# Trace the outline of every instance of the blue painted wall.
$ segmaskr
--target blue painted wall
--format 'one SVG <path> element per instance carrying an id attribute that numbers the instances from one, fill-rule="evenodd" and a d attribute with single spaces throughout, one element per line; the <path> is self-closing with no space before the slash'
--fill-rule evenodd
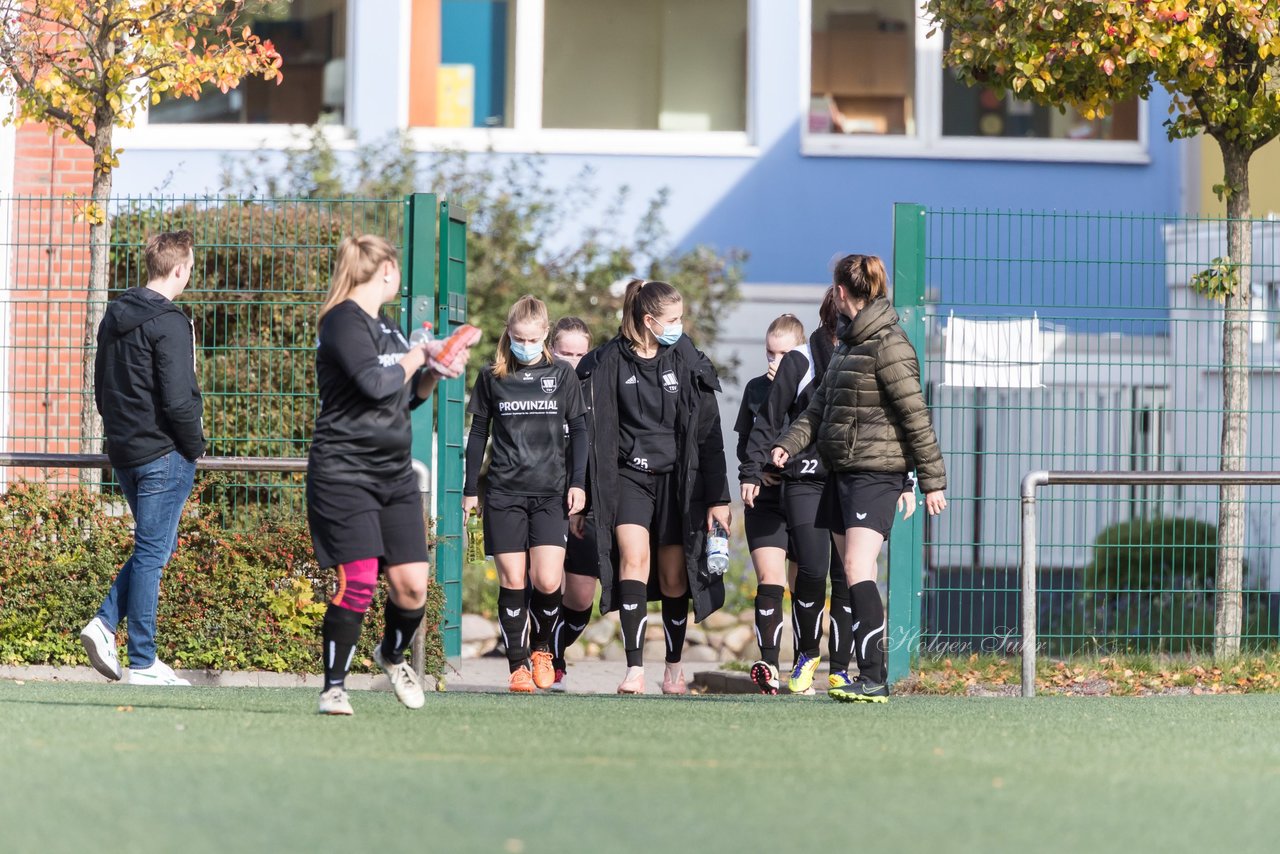
<path id="1" fill-rule="evenodd" d="M 663 186 L 671 191 L 665 222 L 676 246 L 707 244 L 721 248 L 738 247 L 748 251 L 747 280 L 764 283 L 821 283 L 828 280 L 828 263 L 834 252 L 859 251 L 892 256 L 892 203 L 905 200 L 937 207 L 1111 211 L 1174 214 L 1180 210 L 1182 175 L 1180 145 L 1167 142 L 1158 123 L 1166 114 L 1167 98 L 1158 91 L 1147 108 L 1152 130 L 1150 165 L 1115 165 L 915 159 L 807 157 L 801 156 L 801 38 L 794 0 L 753 0 L 753 27 L 749 36 L 752 72 L 750 112 L 758 156 L 744 157 L 546 155 L 544 175 L 552 185 L 567 183 L 589 166 L 600 191 L 596 203 L 579 211 L 580 224 L 598 224 L 614 188 L 629 186 L 632 203 L 616 226 L 626 232 L 642 214 L 647 200 Z M 355 41 L 352 116 L 357 134 L 369 140 L 389 131 L 405 83 L 394 79 L 392 52 L 370 35 L 408 24 L 392 20 L 399 5 L 357 0 L 353 5 Z M 167 192 L 194 193 L 216 188 L 223 152 L 167 149 L 125 150 L 115 184 L 117 193 L 146 193 L 165 184 Z M 1134 284 L 1133 299 L 1160 310 L 1165 304 L 1164 288 L 1154 281 Z M 482 11 L 492 4 L 448 4 Z M 502 159 L 512 155 L 474 155 Z"/>

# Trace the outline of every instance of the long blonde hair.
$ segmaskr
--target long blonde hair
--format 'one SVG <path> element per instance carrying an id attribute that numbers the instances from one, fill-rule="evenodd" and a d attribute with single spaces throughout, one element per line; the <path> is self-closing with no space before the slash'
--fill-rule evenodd
<path id="1" fill-rule="evenodd" d="M 500 379 L 505 377 L 516 369 L 519 364 L 512 352 L 509 330 L 513 325 L 532 321 L 540 323 L 544 329 L 550 329 L 549 315 L 546 305 L 540 300 L 530 295 L 524 295 L 514 303 L 508 313 L 507 321 L 498 343 L 493 369 L 494 376 Z M 543 359 L 549 361 L 553 358 L 548 337 L 543 340 Z"/>
<path id="2" fill-rule="evenodd" d="M 380 236 L 366 234 L 356 237 L 345 237 L 338 246 L 336 263 L 328 292 L 320 308 L 318 320 L 334 307 L 349 298 L 352 290 L 357 286 L 372 279 L 377 273 L 379 266 L 388 260 L 398 264 L 399 257 L 398 252 L 392 244 Z"/>

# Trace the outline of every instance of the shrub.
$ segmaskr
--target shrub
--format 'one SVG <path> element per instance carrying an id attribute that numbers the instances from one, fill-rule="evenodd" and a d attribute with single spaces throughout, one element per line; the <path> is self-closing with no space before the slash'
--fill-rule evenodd
<path id="1" fill-rule="evenodd" d="M 468 320 L 484 331 L 480 355 L 468 368 L 471 381 L 498 341 L 510 305 L 521 295 L 530 293 L 547 302 L 552 318 L 573 314 L 587 320 L 598 344 L 617 333 L 622 293 L 614 285 L 632 274 L 671 282 L 685 297 L 686 327 L 699 347 L 708 351 L 718 338 L 720 322 L 740 298 L 738 288 L 746 255 L 738 249 L 703 247 L 671 248 L 662 220 L 670 196 L 665 189 L 648 199 L 634 199 L 628 187 L 599 188 L 588 169 L 563 186 L 547 182 L 541 157 L 530 156 L 501 159 L 451 150 L 420 156 L 401 137 L 361 145 L 347 158 L 340 157 L 317 128 L 307 138 L 306 153 L 282 163 L 267 154 L 225 162 L 222 187 L 232 194 L 311 199 L 397 198 L 426 188 L 467 212 Z M 590 225 L 569 228 L 576 215 L 602 198 L 611 200 Z M 615 226 L 636 204 L 641 214 L 631 233 L 621 233 Z M 735 364 L 720 365 L 730 382 Z M 399 243 L 398 231 L 386 235 Z"/>
<path id="2" fill-rule="evenodd" d="M 1093 558 L 1086 568 L 1086 585 L 1077 602 L 1083 613 L 1083 623 L 1095 646 L 1104 650 L 1135 652 L 1160 651 L 1178 653 L 1212 649 L 1214 634 L 1215 582 L 1217 569 L 1218 543 L 1216 526 L 1192 518 L 1134 519 L 1108 527 L 1095 540 Z M 1244 635 L 1247 646 L 1257 646 L 1271 635 L 1265 597 L 1245 591 Z"/>
<path id="3" fill-rule="evenodd" d="M 311 673 L 319 670 L 319 632 L 329 580 L 316 566 L 305 521 L 295 514 L 261 514 L 253 526 L 231 531 L 219 524 L 220 508 L 192 501 L 188 502 L 179 527 L 179 547 L 162 580 L 157 636 L 160 657 L 176 667 Z M 122 501 L 81 489 L 53 490 L 42 484 L 20 482 L 0 497 L 0 662 L 7 664 L 88 664 L 77 634 L 91 616 L 132 548 L 131 521 Z M 439 585 L 433 583 L 428 601 L 426 666 L 429 673 L 441 674 L 444 664 L 439 628 L 444 596 Z M 381 624 L 381 595 L 361 639 L 359 662 L 370 657 Z"/>

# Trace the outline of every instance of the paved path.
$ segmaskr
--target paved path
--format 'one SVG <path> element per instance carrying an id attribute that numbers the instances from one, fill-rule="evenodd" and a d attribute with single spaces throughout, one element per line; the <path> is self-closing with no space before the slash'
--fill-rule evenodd
<path id="1" fill-rule="evenodd" d="M 245 687 L 322 687 L 319 674 L 302 675 L 249 671 L 178 670 L 180 675 L 201 686 Z M 450 691 L 506 692 L 508 683 L 508 669 L 505 658 L 499 657 L 460 660 L 457 671 L 450 667 L 446 672 L 446 688 Z M 598 694 L 613 694 L 625 671 L 623 662 L 592 660 L 570 664 L 566 684 L 569 693 Z M 746 673 L 735 671 L 720 671 L 716 663 L 687 662 L 683 665 L 690 688 L 711 693 L 754 693 L 756 689 Z M 0 666 L 0 680 L 98 682 L 108 681 L 87 666 L 56 667 L 50 666 Z M 366 674 L 352 674 L 347 681 L 348 688 L 354 690 L 390 690 L 385 677 Z M 646 663 L 646 694 L 660 694 L 664 663 L 659 661 Z M 825 691 L 825 668 L 819 672 L 815 685 L 820 691 Z"/>

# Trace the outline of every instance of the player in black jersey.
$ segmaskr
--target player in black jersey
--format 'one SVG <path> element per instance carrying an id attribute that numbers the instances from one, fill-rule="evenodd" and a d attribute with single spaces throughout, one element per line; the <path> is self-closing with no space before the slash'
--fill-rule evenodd
<path id="1" fill-rule="evenodd" d="M 464 514 L 477 509 L 478 479 L 486 445 L 492 432 L 492 459 L 488 468 L 482 516 L 486 549 L 495 560 L 500 578 L 499 618 L 510 669 L 510 691 L 524 694 L 552 687 L 555 680 L 551 646 L 553 632 L 560 620 L 569 514 L 579 513 L 585 506 L 584 482 L 587 459 L 587 428 L 580 384 L 570 364 L 554 359 L 547 343 L 549 324 L 545 303 L 526 295 L 513 304 L 493 362 L 479 374 L 467 408 L 473 420 L 467 442 Z M 570 464 L 566 466 L 564 435 L 568 428 Z M 532 594 L 526 605 L 525 584 L 531 585 Z"/>
<path id="2" fill-rule="evenodd" d="M 571 516 L 569 522 L 570 533 L 566 544 L 564 593 L 560 620 L 552 635 L 553 664 L 555 677 L 551 690 L 558 692 L 565 691 L 566 664 L 563 653 L 582 635 L 590 620 L 599 574 L 596 550 L 594 516 L 589 511 Z M 551 336 L 552 355 L 575 368 L 591 348 L 592 333 L 584 321 L 576 317 L 562 317 L 554 326 Z"/>
<path id="3" fill-rule="evenodd" d="M 397 698 L 410 709 L 422 706 L 425 698 L 415 675 L 403 655 L 423 617 L 429 574 L 426 534 L 421 499 L 412 466 L 410 410 L 430 397 L 439 376 L 457 377 L 464 370 L 470 349 L 462 349 L 450 365 L 427 367 L 428 360 L 444 347 L 443 341 L 412 348 L 394 323 L 379 311 L 381 305 L 399 296 L 400 280 L 397 250 L 380 237 L 368 235 L 342 240 L 330 289 L 319 313 L 316 365 L 320 406 L 308 459 L 306 491 L 308 521 L 319 566 L 338 568 L 338 589 L 328 606 L 322 628 L 325 683 L 318 709 L 323 714 L 351 715 L 352 710 L 344 685 L 365 613 L 375 592 L 380 569 L 389 582 L 383 638 L 373 657 L 389 677 Z"/>
<path id="4" fill-rule="evenodd" d="M 751 470 L 752 482 L 742 481 L 746 536 L 757 579 L 757 591 L 755 603 L 755 631 L 762 659 L 753 666 L 752 674 L 764 693 L 776 694 L 778 689 L 777 675 L 781 632 L 783 627 L 782 604 L 788 578 L 787 560 L 791 550 L 782 500 L 781 474 L 770 466 L 762 468 L 750 465 L 747 453 L 748 441 L 754 423 L 769 394 L 777 369 L 785 354 L 804 343 L 803 325 L 794 315 L 784 314 L 773 321 L 768 328 L 765 340 L 768 369 L 765 374 L 751 379 L 745 387 L 741 406 L 734 429 L 738 435 L 737 452 L 741 473 L 745 468 Z M 767 680 L 761 673 L 768 668 Z"/>
<path id="5" fill-rule="evenodd" d="M 680 664 L 692 595 L 695 620 L 700 621 L 724 604 L 723 577 L 707 573 L 705 539 L 714 519 L 728 530 L 730 522 L 728 482 L 716 395 L 721 387 L 713 365 L 682 332 L 683 300 L 671 284 L 632 279 L 625 288 L 621 334 L 587 355 L 579 365 L 589 412 L 591 505 L 596 517 L 602 612 L 619 609 L 628 669 L 617 692 L 631 695 L 644 692 L 643 648 L 649 598 L 661 598 L 667 653 L 662 692 L 680 694 L 688 691 Z M 618 566 L 612 562 L 616 544 Z"/>
<path id="6" fill-rule="evenodd" d="M 792 693 L 813 693 L 813 677 L 820 660 L 819 651 L 828 574 L 831 579 L 831 629 L 827 642 L 832 673 L 847 671 L 853 652 L 853 613 L 843 570 L 827 529 L 815 527 L 816 512 L 827 474 L 814 448 L 810 447 L 792 459 L 782 473 L 781 501 L 797 571 L 792 584 L 793 639 L 796 656 L 787 686 Z M 810 338 L 809 346 L 795 346 L 780 359 L 770 391 L 755 420 L 740 471 L 744 504 L 756 503 L 764 474 L 774 468 L 769 462 L 769 447 L 808 404 L 833 350 L 836 311 L 829 291 L 820 309 L 820 326 Z M 775 650 L 771 659 L 762 648 L 761 660 L 752 665 L 751 675 L 763 693 L 772 694 L 779 688 Z M 778 632 L 782 619 L 765 613 L 773 604 L 757 600 L 757 621 L 760 633 Z"/>

